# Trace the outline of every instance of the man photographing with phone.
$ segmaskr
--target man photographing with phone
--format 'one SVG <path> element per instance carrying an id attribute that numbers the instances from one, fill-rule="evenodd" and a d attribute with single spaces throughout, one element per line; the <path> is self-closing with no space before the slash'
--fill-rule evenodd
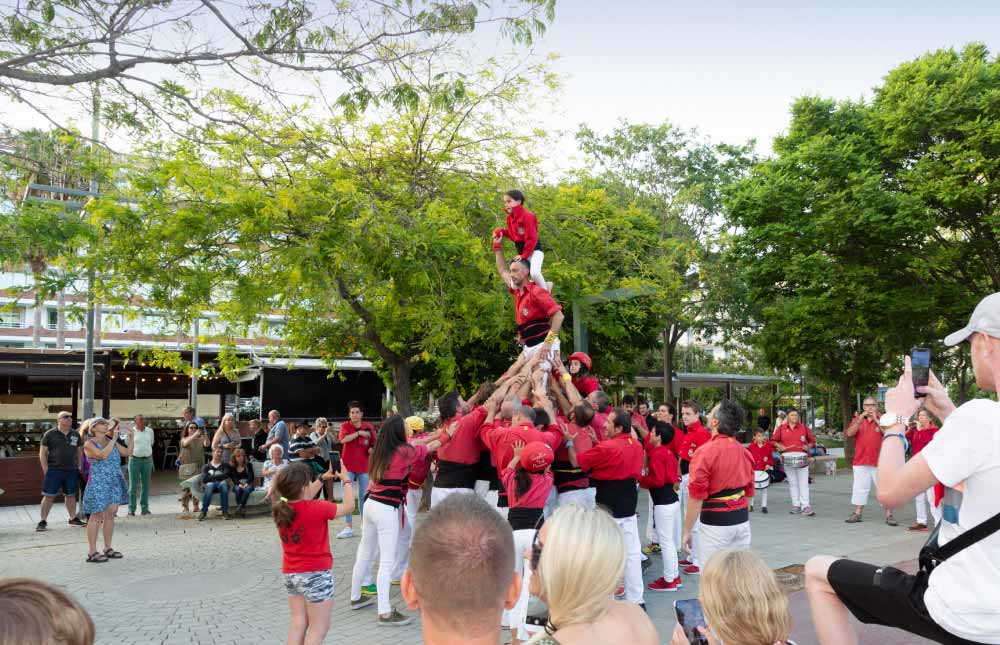
<path id="1" fill-rule="evenodd" d="M 915 576 L 896 569 L 827 556 L 815 556 L 806 564 L 806 588 L 819 641 L 825 645 L 850 645 L 858 642 L 850 621 L 850 613 L 863 623 L 893 626 L 940 643 L 1000 643 L 1000 512 L 1000 414 L 1000 404 L 987 399 L 970 400 L 956 409 L 942 383 L 929 371 L 928 385 L 916 387 L 922 399 L 915 397 L 910 356 L 905 358 L 905 368 L 897 386 L 886 393 L 886 412 L 878 422 L 884 433 L 878 461 L 878 498 L 888 509 L 900 506 L 938 482 L 944 486 L 939 534 L 922 549 L 920 572 Z M 976 383 L 983 391 L 996 392 L 1000 383 L 1000 292 L 984 298 L 976 307 L 967 326 L 944 339 L 948 347 L 969 340 Z M 922 404 L 944 423 L 934 440 L 906 463 L 905 426 Z"/>

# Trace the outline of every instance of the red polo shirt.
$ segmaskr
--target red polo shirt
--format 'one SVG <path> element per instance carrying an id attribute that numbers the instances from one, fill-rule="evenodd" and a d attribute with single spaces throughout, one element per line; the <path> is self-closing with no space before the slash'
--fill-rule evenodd
<path id="1" fill-rule="evenodd" d="M 550 330 L 548 322 L 555 313 L 561 310 L 561 306 L 553 299 L 551 294 L 543 287 L 526 280 L 520 289 L 508 288 L 514 299 L 515 313 L 515 319 L 518 326 L 519 337 L 524 344 L 531 346 L 539 343 Z M 527 324 L 533 321 L 545 321 L 545 324 Z"/>
<path id="2" fill-rule="evenodd" d="M 700 421 L 699 420 L 687 427 L 687 432 L 683 434 L 679 443 L 678 452 L 679 459 L 682 461 L 691 461 L 698 448 L 707 444 L 711 439 L 711 433 L 702 425 Z"/>
<path id="3" fill-rule="evenodd" d="M 555 476 L 555 482 L 559 492 L 564 492 L 589 487 L 589 477 L 579 468 L 574 468 L 569 460 L 568 449 L 562 441 L 555 453 L 555 459 L 552 466 Z M 578 454 L 588 451 L 594 446 L 588 428 L 582 428 L 575 424 L 567 422 L 560 425 L 568 430 L 573 438 L 574 447 Z"/>
<path id="4" fill-rule="evenodd" d="M 408 479 L 414 468 L 427 461 L 428 453 L 426 445 L 407 445 L 399 447 L 393 455 L 387 468 L 378 482 L 370 481 L 367 491 L 372 498 L 391 505 L 398 506 L 409 487 Z"/>
<path id="5" fill-rule="evenodd" d="M 538 244 L 538 225 L 536 215 L 520 204 L 512 208 L 510 213 L 506 217 L 506 227 L 503 231 L 503 235 L 518 245 L 520 255 L 528 260 Z M 523 249 L 519 248 L 523 244 Z"/>
<path id="6" fill-rule="evenodd" d="M 879 429 L 878 423 L 874 420 L 866 419 L 859 424 L 857 435 L 854 436 L 855 444 L 855 449 L 853 465 L 858 466 L 877 466 L 882 442 L 882 434 Z"/>
<path id="7" fill-rule="evenodd" d="M 369 450 L 375 445 L 376 432 L 373 426 L 367 422 L 362 422 L 360 427 L 356 427 L 348 420 L 340 425 L 339 438 L 342 442 L 344 437 L 361 430 L 366 430 L 371 433 L 369 438 L 359 437 L 349 442 L 342 444 L 341 453 L 342 462 L 348 471 L 354 473 L 368 473 Z"/>
<path id="8" fill-rule="evenodd" d="M 478 406 L 467 414 L 447 422 L 446 427 L 453 424 L 457 426 L 451 439 L 445 439 L 448 433 L 444 433 L 441 438 L 446 442 L 437 451 L 439 460 L 447 461 L 462 464 L 473 464 L 478 463 L 480 454 L 479 431 L 485 420 L 487 413 L 483 406 Z"/>
<path id="9" fill-rule="evenodd" d="M 610 412 L 595 412 L 590 423 L 591 428 L 593 428 L 599 442 L 604 440 L 604 429 L 606 420 Z"/>
<path id="10" fill-rule="evenodd" d="M 494 424 L 483 424 L 479 435 L 483 442 L 493 455 L 493 461 L 498 470 L 498 475 L 502 477 L 504 471 L 513 457 L 513 444 L 520 441 L 526 444 L 536 441 L 540 441 L 550 446 L 554 451 L 558 449 L 562 442 L 560 432 L 553 426 L 544 431 L 537 430 L 530 422 L 525 422 L 517 426 L 510 427 Z"/>
<path id="11" fill-rule="evenodd" d="M 936 426 L 931 425 L 922 429 L 918 428 L 910 430 L 905 434 L 911 445 L 911 454 L 915 456 L 925 447 L 931 442 L 938 430 Z"/>
<path id="12" fill-rule="evenodd" d="M 428 476 L 431 464 L 434 457 L 432 454 L 428 453 L 425 458 L 413 464 L 410 470 L 408 480 L 408 488 L 411 490 L 417 490 L 421 489 Z M 419 435 L 415 435 L 411 440 L 425 437 L 427 433 L 422 433 Z"/>
<path id="13" fill-rule="evenodd" d="M 631 414 L 632 427 L 636 427 L 637 426 L 642 427 L 643 430 L 648 432 L 649 428 L 644 418 L 637 412 L 633 411 Z"/>
<path id="14" fill-rule="evenodd" d="M 801 452 L 808 453 L 811 446 L 815 446 L 816 442 L 814 435 L 811 431 L 805 424 L 799 423 L 793 427 L 786 423 L 777 428 L 771 437 L 771 441 L 776 444 L 781 443 L 785 448 L 780 452 Z"/>
<path id="15" fill-rule="evenodd" d="M 515 476 L 517 471 L 513 468 L 505 468 L 501 476 L 501 480 L 507 493 L 510 508 L 523 508 L 540 509 L 544 508 L 548 497 L 553 487 L 553 475 L 551 471 L 547 471 L 540 473 L 531 473 L 531 486 L 528 492 L 520 497 L 516 497 L 516 485 Z"/>
<path id="16" fill-rule="evenodd" d="M 648 462 L 647 475 L 640 477 L 639 482 L 640 486 L 649 490 L 661 488 L 669 484 L 679 483 L 680 479 L 677 461 L 673 454 L 667 446 L 662 445 L 657 447 L 651 446 L 647 447 Z"/>
<path id="17" fill-rule="evenodd" d="M 585 397 L 591 393 L 600 389 L 600 385 L 598 379 L 593 376 L 588 376 L 581 378 L 573 378 L 572 383 L 582 397 Z"/>
<path id="18" fill-rule="evenodd" d="M 577 460 L 581 468 L 590 472 L 591 479 L 613 481 L 631 479 L 638 479 L 641 475 L 643 464 L 643 448 L 639 441 L 635 439 L 631 433 L 622 433 L 612 438 L 601 441 L 585 452 L 577 452 Z"/>
<path id="19" fill-rule="evenodd" d="M 691 464 L 689 480 L 689 493 L 691 498 L 705 500 L 720 491 L 735 489 L 742 489 L 746 497 L 752 497 L 754 492 L 754 465 L 751 456 L 743 446 L 732 437 L 717 433 L 711 441 L 696 452 Z M 746 507 L 746 500 L 742 498 L 742 504 L 738 501 L 730 504 L 729 511 Z"/>
<path id="20" fill-rule="evenodd" d="M 747 448 L 754 462 L 754 470 L 763 471 L 773 468 L 774 464 L 773 455 L 775 449 L 772 441 L 765 441 L 762 445 L 758 445 L 754 440 Z"/>

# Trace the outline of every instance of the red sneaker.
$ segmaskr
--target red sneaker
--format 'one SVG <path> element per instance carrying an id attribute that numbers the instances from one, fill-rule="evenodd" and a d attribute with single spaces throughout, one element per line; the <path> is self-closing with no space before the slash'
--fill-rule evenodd
<path id="1" fill-rule="evenodd" d="M 617 589 L 616 590 L 615 595 L 616 597 L 620 597 L 624 596 L 625 592 L 625 590 L 624 585 L 619 585 Z"/>
<path id="2" fill-rule="evenodd" d="M 670 592 L 677 591 L 678 585 L 676 581 L 667 582 L 662 576 L 647 585 L 647 589 L 651 591 L 666 592 Z"/>
<path id="3" fill-rule="evenodd" d="M 694 565 L 693 564 L 693 562 L 692 562 L 685 558 L 686 559 L 682 559 L 678 560 L 678 565 L 682 567 L 686 567 Z"/>
<path id="4" fill-rule="evenodd" d="M 700 575 L 700 568 L 694 565 L 683 567 L 682 571 L 684 574 L 691 575 Z"/>
<path id="5" fill-rule="evenodd" d="M 678 589 L 683 588 L 682 579 L 679 574 L 672 582 L 676 587 Z"/>

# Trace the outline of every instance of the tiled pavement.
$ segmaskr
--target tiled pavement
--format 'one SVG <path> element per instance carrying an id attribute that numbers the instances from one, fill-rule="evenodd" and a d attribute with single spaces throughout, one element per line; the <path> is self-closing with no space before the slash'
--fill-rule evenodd
<path id="1" fill-rule="evenodd" d="M 178 518 L 176 496 L 163 495 L 151 499 L 152 516 L 117 519 L 114 545 L 126 558 L 98 565 L 83 563 L 86 550 L 84 531 L 65 526 L 65 513 L 60 506 L 53 510 L 48 533 L 33 533 L 39 507 L 0 508 L 0 576 L 33 576 L 67 588 L 89 609 L 98 627 L 98 642 L 104 645 L 132 643 L 239 645 L 282 642 L 288 622 L 288 611 L 280 576 L 280 546 L 269 516 L 227 521 L 217 517 L 203 523 Z M 833 477 L 818 476 L 812 492 L 816 518 L 789 515 L 787 484 L 772 486 L 769 515 L 752 514 L 753 544 L 774 568 L 803 562 L 814 553 L 839 554 L 877 563 L 893 563 L 914 558 L 925 535 L 909 533 L 902 528 L 913 521 L 912 505 L 896 512 L 902 526 L 894 529 L 883 524 L 873 497 L 863 524 L 849 525 L 842 520 L 849 514 L 850 472 Z M 337 588 L 331 630 L 326 642 L 348 645 L 420 644 L 419 616 L 409 626 L 398 628 L 376 626 L 374 607 L 351 612 L 347 607 L 350 575 L 358 540 L 334 540 L 343 522 L 338 519 L 330 528 Z M 674 624 L 672 600 L 697 595 L 697 578 L 687 578 L 681 593 L 646 593 L 648 610 L 666 643 Z M 804 598 L 799 593 L 791 598 L 797 624 L 793 636 L 800 645 L 816 643 Z M 868 628 L 861 641 L 882 644 L 921 642 L 885 630 Z M 646 573 L 647 581 L 659 576 L 659 563 L 657 559 Z M 640 527 L 645 528 L 645 494 L 640 497 Z M 405 614 L 405 610 L 394 588 L 393 600 Z"/>

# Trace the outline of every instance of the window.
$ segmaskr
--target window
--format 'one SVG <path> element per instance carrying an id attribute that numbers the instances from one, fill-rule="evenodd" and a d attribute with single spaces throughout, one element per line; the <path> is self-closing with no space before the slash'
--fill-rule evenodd
<path id="1" fill-rule="evenodd" d="M 124 320 L 122 314 L 118 313 L 102 313 L 101 322 L 101 326 L 102 332 L 119 332 L 124 331 Z"/>
<path id="2" fill-rule="evenodd" d="M 45 325 L 46 329 L 51 330 L 56 330 L 58 326 L 58 310 L 50 308 L 46 310 L 46 320 Z"/>
<path id="3" fill-rule="evenodd" d="M 0 328 L 24 328 L 23 317 L 24 309 L 20 307 L 12 309 L 0 308 Z"/>
<path id="4" fill-rule="evenodd" d="M 175 333 L 175 331 L 169 323 L 165 316 L 157 314 L 143 314 L 139 329 L 142 333 L 165 335 Z"/>

